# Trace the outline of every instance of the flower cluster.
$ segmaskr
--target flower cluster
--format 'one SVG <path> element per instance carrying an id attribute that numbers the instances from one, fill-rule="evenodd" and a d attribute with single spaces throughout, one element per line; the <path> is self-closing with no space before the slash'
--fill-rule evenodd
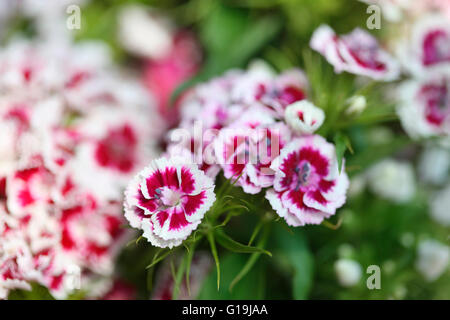
<path id="1" fill-rule="evenodd" d="M 76 288 L 78 282 L 89 283 L 89 279 L 112 274 L 116 253 L 126 236 L 122 213 L 122 190 L 138 168 L 153 155 L 156 147 L 147 142 L 156 140 L 158 133 L 158 120 L 145 90 L 112 67 L 109 62 L 109 55 L 105 47 L 96 43 L 81 43 L 74 46 L 39 44 L 18 40 L 1 51 L 0 60 L 0 298 L 5 298 L 11 289 L 20 288 L 29 289 L 31 281 L 46 286 L 55 297 L 62 298 Z"/>
<path id="2" fill-rule="evenodd" d="M 257 194 L 264 190 L 273 209 L 291 225 L 319 224 L 332 215 L 344 204 L 349 181 L 343 169 L 338 167 L 334 145 L 314 133 L 324 121 L 324 112 L 306 100 L 308 85 L 302 70 L 291 70 L 276 76 L 266 65 L 256 64 L 247 71 L 234 70 L 192 89 L 182 102 L 180 126 L 171 132 L 165 156 L 142 171 L 129 185 L 126 197 L 126 214 L 131 226 L 144 229 L 144 235 L 152 244 L 163 247 L 178 245 L 194 230 L 214 199 L 212 182 L 220 171 L 248 194 Z M 178 164 L 172 159 L 179 159 Z"/>
<path id="3" fill-rule="evenodd" d="M 405 70 L 413 77 L 402 83 L 399 88 L 399 95 L 400 103 L 398 109 L 398 113 L 404 128 L 411 137 L 416 139 L 436 136 L 448 140 L 450 133 L 450 50 L 450 24 L 448 19 L 431 13 L 419 19 L 412 25 L 410 33 L 399 44 L 397 49 L 400 61 L 407 61 L 404 66 Z"/>

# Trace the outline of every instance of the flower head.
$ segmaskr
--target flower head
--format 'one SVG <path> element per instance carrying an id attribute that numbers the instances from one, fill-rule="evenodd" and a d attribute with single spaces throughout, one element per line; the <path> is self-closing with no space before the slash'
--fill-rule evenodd
<path id="1" fill-rule="evenodd" d="M 355 74 L 369 77 L 376 80 L 389 81 L 395 80 L 399 74 L 399 68 L 397 62 L 386 52 L 380 48 L 375 38 L 365 31 L 358 28 L 346 35 L 342 36 L 337 36 L 333 30 L 327 25 L 322 25 L 313 34 L 310 44 L 311 48 L 319 52 L 334 66 L 335 72 L 339 73 L 343 71 Z"/>
<path id="2" fill-rule="evenodd" d="M 289 225 L 300 226 L 307 224 L 320 224 L 323 220 L 335 214 L 336 210 L 344 204 L 349 183 L 348 177 L 343 170 L 339 173 L 334 146 L 319 136 L 315 135 L 295 139 L 282 150 L 280 155 L 273 163 L 271 167 L 275 172 L 274 188 L 267 191 L 266 196 L 272 206 L 280 216 L 284 218 Z"/>
<path id="3" fill-rule="evenodd" d="M 274 177 L 274 172 L 270 167 L 273 161 L 278 155 L 290 137 L 290 131 L 284 123 L 275 121 L 268 113 L 258 108 L 251 108 L 237 120 L 227 128 L 221 130 L 215 142 L 215 152 L 217 159 L 224 171 L 224 176 L 229 179 L 238 179 L 236 184 L 242 187 L 246 193 L 255 194 L 261 191 L 262 188 L 272 186 Z"/>
<path id="4" fill-rule="evenodd" d="M 410 34 L 401 41 L 398 42 L 396 49 L 399 60 L 404 62 L 403 67 L 415 76 L 421 78 L 433 74 L 447 75 L 450 71 L 450 24 L 448 18 L 435 14 L 430 15 L 426 15 L 415 23 L 412 28 Z"/>
<path id="5" fill-rule="evenodd" d="M 402 84 L 399 89 L 400 101 L 397 111 L 404 128 L 412 138 L 430 137 L 434 136 L 449 137 L 450 133 L 450 78 L 446 77 L 434 76 L 426 80 L 409 80 Z"/>
<path id="6" fill-rule="evenodd" d="M 128 187 L 125 193 L 125 215 L 132 226 L 143 229 L 144 235 L 153 245 L 161 247 L 172 247 L 178 245 L 190 235 L 192 231 L 196 229 L 205 214 L 215 201 L 214 186 L 213 181 L 195 166 L 172 159 L 161 158 L 155 160 L 138 174 Z"/>

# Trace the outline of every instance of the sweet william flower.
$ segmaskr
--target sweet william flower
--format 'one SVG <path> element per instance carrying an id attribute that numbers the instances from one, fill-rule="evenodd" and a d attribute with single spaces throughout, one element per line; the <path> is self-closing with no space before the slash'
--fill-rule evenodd
<path id="1" fill-rule="evenodd" d="M 399 116 L 403 127 L 410 137 L 414 139 L 437 136 L 444 137 L 450 136 L 450 78 L 436 75 L 426 79 L 419 79 L 406 81 L 399 87 L 398 91 L 400 103 L 397 108 L 397 113 Z"/>
<path id="2" fill-rule="evenodd" d="M 336 158 L 335 147 L 320 136 L 314 135 L 295 139 L 282 149 L 279 157 L 273 161 L 271 168 L 275 171 L 274 188 L 267 191 L 266 197 L 278 215 L 284 218 L 289 225 L 296 226 L 302 226 L 306 224 L 319 224 L 325 219 L 335 214 L 337 208 L 341 207 L 345 203 L 349 180 L 343 169 L 339 172 Z"/>
<path id="3" fill-rule="evenodd" d="M 376 39 L 367 32 L 358 28 L 354 30 L 350 33 L 342 36 L 337 36 L 333 30 L 327 25 L 322 25 L 313 34 L 310 44 L 311 48 L 321 53 L 334 68 L 337 73 L 344 71 L 358 75 L 366 76 L 378 81 L 391 81 L 396 79 L 399 74 L 399 66 L 395 59 L 379 47 Z"/>
<path id="4" fill-rule="evenodd" d="M 286 123 L 290 126 L 292 130 L 298 133 L 305 134 L 310 134 L 316 131 L 322 125 L 325 118 L 325 114 L 322 109 L 319 108 L 310 102 L 306 100 L 302 100 L 289 105 L 285 111 L 285 119 Z"/>
<path id="5" fill-rule="evenodd" d="M 228 179 L 238 179 L 235 185 L 242 186 L 245 193 L 254 194 L 260 192 L 262 188 L 272 187 L 274 178 L 274 171 L 270 168 L 273 160 L 279 156 L 281 150 L 290 138 L 290 130 L 284 123 L 275 121 L 266 110 L 258 107 L 254 107 L 249 109 L 238 119 L 227 128 L 221 130 L 215 142 L 215 154 L 220 164 L 224 171 L 224 176 Z"/>
<path id="6" fill-rule="evenodd" d="M 160 158 L 151 162 L 149 166 L 142 170 L 129 185 L 125 193 L 125 216 L 133 227 L 139 228 L 144 231 L 143 235 L 155 246 L 171 248 L 180 244 L 196 229 L 205 214 L 215 201 L 214 186 L 213 181 L 194 165 L 175 159 Z"/>
<path id="7" fill-rule="evenodd" d="M 415 22 L 411 29 L 411 32 L 403 39 L 397 42 L 396 53 L 400 62 L 404 62 L 403 68 L 419 79 L 433 74 L 439 74 L 444 75 L 450 73 L 450 24 L 448 18 L 438 14 L 428 14 Z"/>

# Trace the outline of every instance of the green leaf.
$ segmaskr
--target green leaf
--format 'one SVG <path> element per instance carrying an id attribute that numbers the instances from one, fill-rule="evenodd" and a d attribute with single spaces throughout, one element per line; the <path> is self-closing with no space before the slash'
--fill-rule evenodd
<path id="1" fill-rule="evenodd" d="M 211 232 L 207 234 L 207 237 L 210 244 L 212 254 L 215 261 L 216 266 L 217 278 L 217 290 L 221 289 L 220 288 L 220 264 L 216 246 L 214 236 L 212 232 Z"/>
<path id="2" fill-rule="evenodd" d="M 348 142 L 348 137 L 344 136 L 341 132 L 338 132 L 334 137 L 335 148 L 336 150 L 336 155 L 338 164 L 338 168 L 339 172 L 341 171 L 342 167 L 342 163 L 345 152 L 347 148 Z"/>
<path id="3" fill-rule="evenodd" d="M 253 253 L 257 252 L 259 253 L 263 253 L 267 255 L 272 256 L 272 254 L 268 251 L 257 247 L 249 246 L 240 243 L 234 240 L 227 235 L 221 231 L 217 231 L 215 234 L 216 239 L 219 244 L 226 249 L 227 249 L 233 252 L 240 253 Z"/>
<path id="4" fill-rule="evenodd" d="M 160 255 L 161 252 L 165 250 L 163 249 L 159 250 L 154 256 L 153 261 L 145 268 L 148 269 L 154 267 L 156 264 L 163 260 L 170 254 L 174 251 L 170 250 L 168 250 L 164 252 L 164 253 Z"/>
<path id="5" fill-rule="evenodd" d="M 265 277 L 266 273 L 265 266 L 262 259 L 251 269 L 245 277 L 234 286 L 233 291 L 229 291 L 229 286 L 235 277 L 242 269 L 246 263 L 247 257 L 241 254 L 227 253 L 221 260 L 221 265 L 222 269 L 221 280 L 222 285 L 219 291 L 217 290 L 214 272 L 211 271 L 203 283 L 197 299 L 204 300 L 214 300 L 218 299 L 233 300 L 264 299 L 265 295 Z"/>
<path id="6" fill-rule="evenodd" d="M 221 5 L 218 5 L 205 21 L 201 27 L 200 33 L 207 50 L 207 58 L 202 69 L 196 76 L 181 84 L 173 93 L 171 97 L 172 104 L 176 100 L 183 91 L 197 84 L 208 80 L 232 68 L 243 67 L 260 50 L 280 32 L 282 24 L 281 19 L 277 16 L 272 15 L 263 17 L 256 19 L 252 19 L 243 11 Z"/>
<path id="7" fill-rule="evenodd" d="M 195 249 L 197 242 L 193 242 L 189 249 L 188 250 L 186 256 L 187 261 L 186 262 L 186 272 L 185 277 L 188 294 L 190 297 L 190 271 L 192 260 L 194 255 Z"/>
<path id="8" fill-rule="evenodd" d="M 180 287 L 183 277 L 184 271 L 185 271 L 188 259 L 188 254 L 186 253 L 181 260 L 181 262 L 175 275 L 174 280 L 174 284 L 172 294 L 173 300 L 177 300 L 180 291 Z"/>
<path id="9" fill-rule="evenodd" d="M 260 252 L 254 252 L 247 261 L 243 268 L 241 270 L 232 281 L 229 288 L 231 292 L 232 291 L 234 286 L 247 275 L 257 261 L 261 254 Z M 256 246 L 258 248 L 263 249 L 265 246 L 269 235 L 269 231 L 268 226 L 266 226 L 260 240 L 258 242 Z"/>
<path id="10" fill-rule="evenodd" d="M 309 249 L 304 235 L 302 230 L 295 228 L 292 233 L 286 232 L 282 227 L 277 224 L 274 227 L 272 234 L 271 243 L 273 243 L 274 247 L 273 251 L 276 262 L 287 265 L 289 270 L 292 272 L 292 281 L 293 299 L 307 299 L 313 283 L 313 269 L 314 265 L 313 256 Z"/>
<path id="11" fill-rule="evenodd" d="M 31 290 L 26 290 L 18 289 L 10 291 L 9 295 L 8 296 L 8 300 L 55 300 L 53 296 L 52 296 L 47 288 L 39 284 L 32 282 L 34 283 L 30 283 L 31 287 Z"/>

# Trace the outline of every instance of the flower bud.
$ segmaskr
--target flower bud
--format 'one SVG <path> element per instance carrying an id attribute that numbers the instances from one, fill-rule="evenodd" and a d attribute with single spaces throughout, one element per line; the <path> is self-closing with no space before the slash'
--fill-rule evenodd
<path id="1" fill-rule="evenodd" d="M 348 106 L 348 107 L 345 112 L 348 115 L 358 115 L 362 113 L 366 107 L 367 103 L 365 96 L 360 95 L 356 95 L 351 97 L 347 100 Z"/>
<path id="2" fill-rule="evenodd" d="M 288 125 L 292 128 L 292 130 L 299 133 L 310 134 L 314 132 L 322 125 L 325 118 L 325 114 L 322 109 L 319 108 L 310 102 L 306 100 L 302 100 L 289 105 L 287 107 L 285 111 L 285 120 Z"/>

